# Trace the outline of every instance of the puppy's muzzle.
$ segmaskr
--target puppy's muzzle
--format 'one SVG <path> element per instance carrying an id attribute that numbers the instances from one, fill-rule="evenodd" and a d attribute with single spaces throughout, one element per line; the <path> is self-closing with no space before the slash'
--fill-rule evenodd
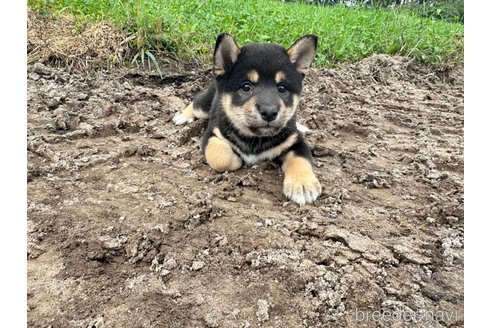
<path id="1" fill-rule="evenodd" d="M 277 118 L 278 114 L 278 107 L 262 106 L 261 105 L 259 111 L 262 118 L 264 120 L 267 122 L 271 122 L 275 120 Z"/>

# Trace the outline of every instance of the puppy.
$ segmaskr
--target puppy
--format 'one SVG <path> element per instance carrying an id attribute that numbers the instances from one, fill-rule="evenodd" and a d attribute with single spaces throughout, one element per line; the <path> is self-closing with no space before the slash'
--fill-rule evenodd
<path id="1" fill-rule="evenodd" d="M 191 122 L 198 118 L 209 118 L 208 126 L 202 140 L 201 147 L 207 163 L 218 172 L 233 171 L 245 165 L 252 165 L 263 160 L 274 160 L 280 164 L 284 173 L 283 191 L 287 198 L 301 205 L 314 202 L 321 192 L 321 186 L 313 170 L 313 159 L 309 148 L 300 134 L 296 122 L 296 110 L 300 100 L 303 79 L 314 58 L 317 45 L 317 36 L 309 35 L 299 38 L 288 50 L 274 43 L 266 44 L 251 43 L 239 48 L 232 36 L 224 33 L 218 36 L 215 47 L 213 72 L 215 79 L 207 90 L 197 95 L 193 102 L 180 113 L 174 116 L 173 120 L 177 125 Z"/>

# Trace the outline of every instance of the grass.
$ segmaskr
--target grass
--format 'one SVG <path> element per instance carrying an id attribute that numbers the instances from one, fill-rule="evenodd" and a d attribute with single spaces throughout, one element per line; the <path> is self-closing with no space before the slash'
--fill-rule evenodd
<path id="1" fill-rule="evenodd" d="M 319 35 L 319 47 L 316 60 L 317 67 L 332 67 L 344 62 L 353 62 L 377 53 L 410 56 L 422 62 L 438 65 L 445 63 L 461 63 L 463 59 L 463 40 L 464 28 L 462 24 L 424 18 L 410 12 L 379 9 L 349 8 L 342 6 L 318 6 L 299 3 L 285 3 L 274 0 L 213 1 L 201 0 L 71 0 L 28 0 L 28 6 L 32 9 L 47 13 L 70 13 L 82 21 L 108 21 L 126 32 L 130 41 L 131 59 L 147 58 L 154 61 L 161 53 L 181 61 L 199 60 L 210 64 L 216 36 L 223 31 L 232 34 L 240 45 L 250 42 L 275 42 L 287 47 L 304 34 L 312 33 Z"/>

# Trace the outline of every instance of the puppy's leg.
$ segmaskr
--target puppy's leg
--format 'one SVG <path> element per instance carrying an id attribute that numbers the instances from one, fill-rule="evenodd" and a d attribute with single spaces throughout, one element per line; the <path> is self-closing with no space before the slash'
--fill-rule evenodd
<path id="1" fill-rule="evenodd" d="M 200 93 L 194 98 L 193 102 L 188 105 L 183 111 L 177 113 L 173 118 L 173 122 L 177 125 L 193 122 L 196 118 L 208 118 L 208 116 L 216 90 L 215 82 L 213 82 L 206 91 Z"/>
<path id="2" fill-rule="evenodd" d="M 207 163 L 215 170 L 219 172 L 229 171 L 233 171 L 239 169 L 242 165 L 242 161 L 240 157 L 232 150 L 231 145 L 227 141 L 216 136 L 212 134 L 205 142 L 204 154 Z"/>
<path id="3" fill-rule="evenodd" d="M 314 202 L 321 193 L 321 186 L 313 170 L 312 163 L 312 159 L 309 148 L 301 138 L 290 149 L 283 158 L 282 169 L 285 175 L 283 187 L 284 194 L 291 200 L 301 205 Z"/>

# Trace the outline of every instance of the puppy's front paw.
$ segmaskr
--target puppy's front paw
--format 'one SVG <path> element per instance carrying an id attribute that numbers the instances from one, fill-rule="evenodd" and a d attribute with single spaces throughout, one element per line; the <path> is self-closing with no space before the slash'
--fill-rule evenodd
<path id="1" fill-rule="evenodd" d="M 283 189 L 285 195 L 291 200 L 299 205 L 303 205 L 314 202 L 321 193 L 321 185 L 317 179 L 314 175 L 294 176 L 286 176 Z"/>
<path id="2" fill-rule="evenodd" d="M 285 156 L 282 168 L 285 174 L 283 191 L 288 198 L 298 204 L 303 205 L 314 202 L 321 193 L 321 186 L 312 168 L 312 166 L 309 160 L 301 156 L 296 155 L 292 150 Z"/>
<path id="3" fill-rule="evenodd" d="M 172 120 L 177 125 L 181 125 L 187 123 L 191 123 L 194 121 L 194 117 L 190 117 L 181 112 L 182 113 L 176 113 Z"/>
<path id="4" fill-rule="evenodd" d="M 195 117 L 193 113 L 193 108 L 192 103 L 189 105 L 181 112 L 176 113 L 172 120 L 176 125 L 180 125 L 193 122 L 195 119 Z"/>

